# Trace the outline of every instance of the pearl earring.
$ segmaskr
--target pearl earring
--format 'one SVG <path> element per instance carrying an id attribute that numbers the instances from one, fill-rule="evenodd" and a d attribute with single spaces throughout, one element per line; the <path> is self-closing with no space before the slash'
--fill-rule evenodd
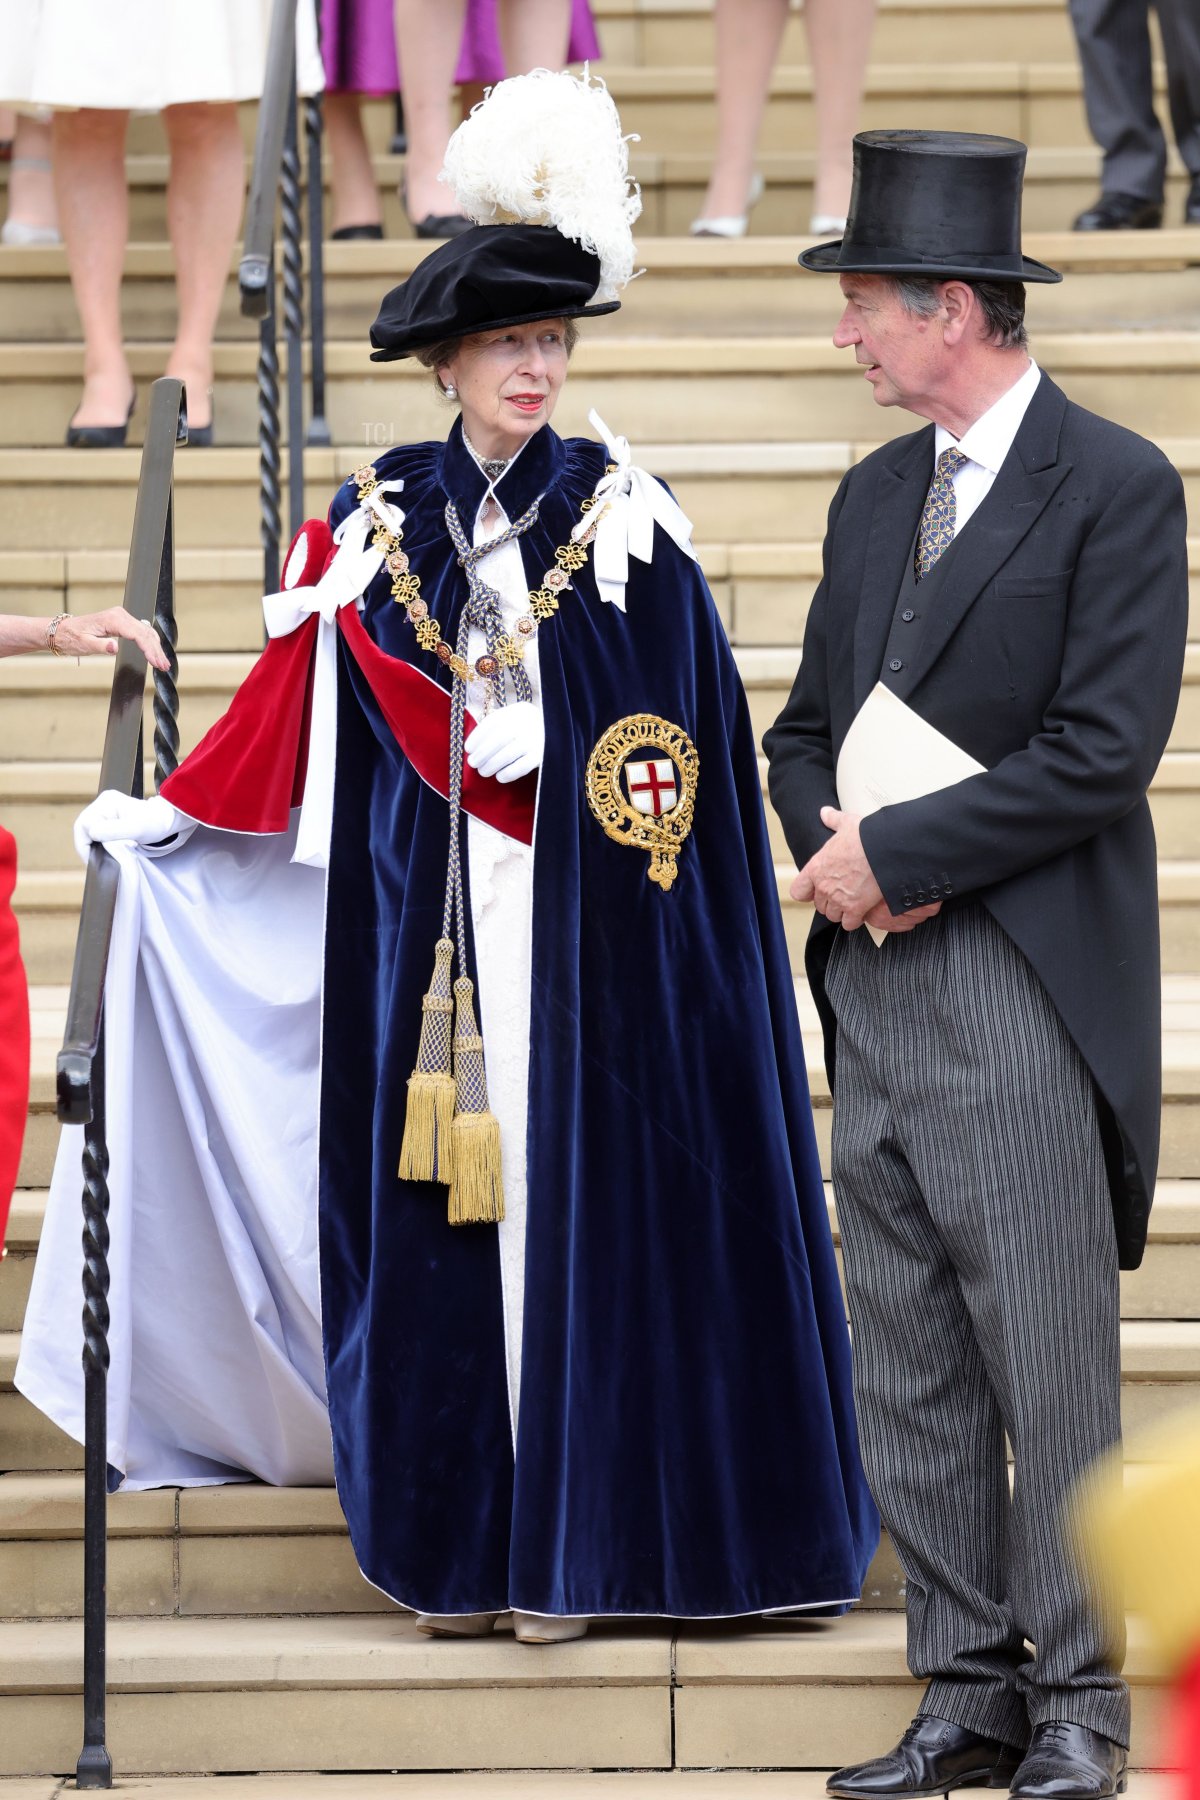
<path id="1" fill-rule="evenodd" d="M 456 385 L 450 384 L 444 387 L 443 391 L 446 398 L 452 400 L 457 398 L 458 391 Z"/>

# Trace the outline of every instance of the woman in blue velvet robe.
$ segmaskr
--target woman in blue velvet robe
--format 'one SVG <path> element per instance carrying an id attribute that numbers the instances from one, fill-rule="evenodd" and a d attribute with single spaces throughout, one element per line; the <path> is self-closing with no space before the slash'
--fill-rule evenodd
<path id="1" fill-rule="evenodd" d="M 314 863 L 325 875 L 319 1150 L 320 1313 L 337 1485 L 362 1573 L 435 1630 L 481 1631 L 511 1608 L 526 1639 L 569 1637 L 597 1616 L 729 1617 L 778 1610 L 843 1608 L 858 1599 L 879 1529 L 861 1470 L 852 1405 L 849 1343 L 814 1136 L 798 1020 L 746 697 L 680 510 L 615 441 L 562 440 L 549 424 L 577 316 L 609 311 L 600 256 L 548 224 L 481 226 L 440 247 L 385 303 L 372 334 L 378 361 L 418 352 L 464 409 L 446 441 L 394 449 L 344 486 L 329 515 L 341 547 L 316 591 L 317 639 L 286 623 L 228 716 L 151 801 L 228 832 L 280 832 L 303 791 L 297 846 L 326 794 Z M 435 941 L 446 934 L 448 696 L 461 675 L 500 702 L 508 676 L 458 629 L 482 578 L 507 638 L 524 638 L 531 693 L 476 725 L 474 783 L 456 827 L 465 888 L 461 954 L 474 981 L 510 1206 L 503 1223 L 449 1224 L 445 1185 L 398 1175 Z M 414 713 L 441 718 L 440 766 L 419 748 Z M 306 780 L 279 748 L 311 719 Z M 480 757 L 523 718 L 524 751 Z M 332 786 L 318 721 L 337 717 Z M 287 1183 L 287 1144 L 263 1148 Z M 571 572 L 547 604 L 547 571 Z M 251 867 L 245 838 L 234 841 L 236 869 Z M 142 840 L 166 835 L 157 811 Z M 590 518 L 595 538 L 570 551 Z"/>
<path id="2" fill-rule="evenodd" d="M 510 1413 L 497 1227 L 448 1227 L 443 1189 L 396 1178 L 406 1100 L 445 882 L 447 804 L 407 764 L 354 660 L 343 653 L 333 837 L 329 865 L 322 1114 L 321 1242 L 325 1340 L 338 1486 L 362 1569 L 375 1585 L 428 1613 L 645 1614 L 703 1617 L 844 1604 L 858 1598 L 877 1530 L 858 1460 L 847 1333 L 813 1131 L 801 1040 L 746 700 L 724 631 L 699 566 L 657 528 L 652 563 L 631 562 L 624 613 L 601 600 L 589 565 L 538 642 L 547 750 L 540 770 L 535 831 L 522 1372 L 515 1442 Z M 699 756 L 694 822 L 669 892 L 648 879 L 648 855 L 607 837 L 588 806 L 584 772 L 594 745 L 617 720 L 642 712 L 683 727 Z M 431 609 L 452 642 L 466 586 L 443 520 L 447 499 L 473 518 L 488 484 L 456 424 L 447 442 L 397 450 L 375 464 L 380 476 L 404 479 L 405 541 Z M 532 588 L 606 469 L 603 445 L 560 438 L 544 426 L 494 490 L 510 519 L 540 497 L 539 519 L 519 545 Z M 384 575 L 368 591 L 363 624 L 388 655 L 427 663 Z M 334 501 L 332 523 L 355 504 L 351 487 Z"/>

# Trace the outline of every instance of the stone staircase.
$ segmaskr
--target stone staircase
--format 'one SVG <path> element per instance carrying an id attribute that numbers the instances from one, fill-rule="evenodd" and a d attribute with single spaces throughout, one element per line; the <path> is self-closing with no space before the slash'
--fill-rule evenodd
<path id="1" fill-rule="evenodd" d="M 885 1541 L 856 1615 L 834 1624 L 775 1622 L 751 1629 L 629 1621 L 539 1654 L 511 1640 L 431 1644 L 357 1574 L 334 1492 L 246 1486 L 115 1495 L 110 1503 L 111 1749 L 133 1792 L 178 1800 L 219 1772 L 226 1800 L 374 1800 L 378 1794 L 537 1795 L 819 1800 L 821 1778 L 760 1770 L 821 1770 L 885 1744 L 910 1717 L 917 1694 L 904 1665 L 901 1574 Z M 702 197 L 712 132 L 712 20 L 704 0 L 601 0 L 606 74 L 623 112 L 646 202 L 637 280 L 620 315 L 585 331 L 556 424 L 583 431 L 591 405 L 670 483 L 688 513 L 762 733 L 787 694 L 815 581 L 826 509 L 841 473 L 909 419 L 875 409 L 855 371 L 829 346 L 837 287 L 795 269 L 811 192 L 811 88 L 800 19 L 792 18 L 762 144 L 767 192 L 743 243 L 689 242 L 682 236 Z M 34 1012 L 34 1072 L 27 1137 L 0 1299 L 0 1800 L 52 1800 L 79 1747 L 82 1494 L 79 1452 L 13 1390 L 12 1378 L 54 1150 L 53 1077 L 83 878 L 70 850 L 70 821 L 94 791 L 110 669 L 29 659 L 0 661 L 0 815 L 20 843 L 18 902 Z M 1030 297 L 1035 355 L 1075 398 L 1156 438 L 1177 463 L 1200 516 L 1200 232 L 1171 229 L 1096 243 L 1061 230 L 1096 187 L 1062 0 L 883 0 L 863 124 L 938 124 L 1015 133 L 1031 144 L 1026 215 L 1032 254 L 1067 271 L 1067 281 Z M 134 227 L 124 304 L 142 398 L 128 451 L 83 455 L 59 447 L 82 364 L 62 251 L 0 251 L 0 612 L 84 611 L 120 600 L 148 383 L 162 369 L 172 316 L 161 138 L 155 120 L 135 120 L 129 141 Z M 1123 1396 L 1132 1480 L 1140 1473 L 1138 1429 L 1200 1398 L 1200 614 L 1178 720 L 1152 795 L 1161 857 L 1165 1074 L 1162 1167 L 1146 1263 L 1122 1283 Z M 230 288 L 219 333 L 216 449 L 177 458 L 177 562 L 185 748 L 220 714 L 260 643 L 253 332 Z M 399 217 L 387 106 L 367 108 L 389 240 L 327 246 L 331 449 L 308 456 L 308 508 L 316 513 L 368 451 L 447 427 L 422 371 L 368 364 L 364 334 L 380 297 L 421 255 Z M 1128 1669 L 1135 1688 L 1135 1766 L 1154 1766 L 1164 1701 L 1134 1620 Z M 822 1156 L 828 1158 L 829 1103 L 812 1008 L 798 986 Z M 788 900 L 789 856 L 773 821 L 780 893 L 797 972 L 808 913 Z M 352 1771 L 508 1771 L 515 1774 L 370 1775 Z M 1135 1800 L 1156 1800 L 1155 1778 L 1137 1775 Z M 65 1329 L 76 1329 L 77 1300 L 65 1297 Z M 1200 536 L 1191 557 L 1200 597 Z"/>

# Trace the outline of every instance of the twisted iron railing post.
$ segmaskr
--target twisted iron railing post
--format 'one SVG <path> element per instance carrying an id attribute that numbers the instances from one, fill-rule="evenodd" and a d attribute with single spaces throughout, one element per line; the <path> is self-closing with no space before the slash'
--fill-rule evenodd
<path id="1" fill-rule="evenodd" d="M 178 765 L 179 757 L 177 628 L 175 608 L 174 567 L 173 495 L 168 500 L 154 608 L 153 623 L 170 662 L 167 671 L 153 670 L 154 766 L 154 785 L 156 793 Z"/>
<path id="2" fill-rule="evenodd" d="M 84 1545 L 83 1744 L 76 1768 L 79 1789 L 109 1789 L 113 1768 L 106 1742 L 107 1520 L 107 1381 L 109 1365 L 109 1204 L 105 1072 L 105 988 L 119 877 L 118 863 L 101 845 L 92 847 L 87 867 L 63 1044 L 57 1060 L 57 1114 L 63 1124 L 82 1125 L 83 1225 Z M 125 609 L 143 619 L 152 618 L 171 646 L 171 674 L 155 684 L 156 774 L 164 775 L 178 747 L 173 577 L 172 491 L 174 444 L 187 439 L 182 382 L 164 376 L 153 385 L 138 487 L 124 598 Z M 138 796 L 142 790 L 142 732 L 146 663 L 140 648 L 124 639 L 116 657 L 98 787 Z"/>
<path id="3" fill-rule="evenodd" d="M 259 351 L 257 366 L 259 471 L 260 475 L 260 540 L 263 551 L 263 593 L 277 593 L 280 585 L 280 547 L 282 532 L 281 498 L 280 397 L 279 361 L 276 340 L 273 283 L 266 313 L 261 320 Z"/>
<path id="4" fill-rule="evenodd" d="M 298 139 L 298 105 L 294 81 L 290 92 L 287 123 L 281 166 L 282 310 L 287 356 L 289 474 L 289 538 L 295 535 L 304 521 L 304 468 L 303 273 L 301 239 L 301 196 Z"/>
<path id="5" fill-rule="evenodd" d="M 305 442 L 313 446 L 328 446 L 333 441 L 326 413 L 325 297 L 323 242 L 324 223 L 322 157 L 323 115 L 320 97 L 311 97 L 305 101 L 305 123 L 308 158 L 307 189 L 308 213 L 311 413 Z"/>
<path id="6" fill-rule="evenodd" d="M 83 1293 L 85 1449 L 84 1590 L 85 1645 L 83 1701 L 85 1738 L 77 1764 L 78 1789 L 109 1789 L 112 1784 L 112 1760 L 106 1744 L 106 1636 L 104 1624 L 107 1608 L 107 1395 L 109 1306 L 108 1151 L 106 1138 L 104 1032 L 102 1023 L 90 1072 L 91 1117 L 84 1129 L 83 1166 Z M 93 859 L 107 854 L 95 847 Z"/>

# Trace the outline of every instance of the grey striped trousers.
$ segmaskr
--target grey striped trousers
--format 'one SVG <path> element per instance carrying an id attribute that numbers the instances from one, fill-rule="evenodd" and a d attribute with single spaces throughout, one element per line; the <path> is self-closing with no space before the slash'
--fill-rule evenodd
<path id="1" fill-rule="evenodd" d="M 929 1683 L 921 1711 L 1023 1747 L 1033 1726 L 1052 1720 L 1080 1724 L 1127 1745 L 1130 1702 L 1119 1673 L 1124 1638 L 1079 1578 L 1062 1533 L 1062 1503 L 1083 1470 L 1120 1437 L 1120 1364 L 1117 1254 L 1094 1096 L 1086 1067 L 1029 963 L 979 903 L 944 913 L 877 950 L 865 932 L 839 935 L 825 981 L 838 1022 L 833 1168 L 853 1333 L 856 1399 L 867 1476 L 906 1575 L 909 1666 Z M 1016 1477 L 1010 1499 L 1005 1436 L 1011 1444 Z"/>

